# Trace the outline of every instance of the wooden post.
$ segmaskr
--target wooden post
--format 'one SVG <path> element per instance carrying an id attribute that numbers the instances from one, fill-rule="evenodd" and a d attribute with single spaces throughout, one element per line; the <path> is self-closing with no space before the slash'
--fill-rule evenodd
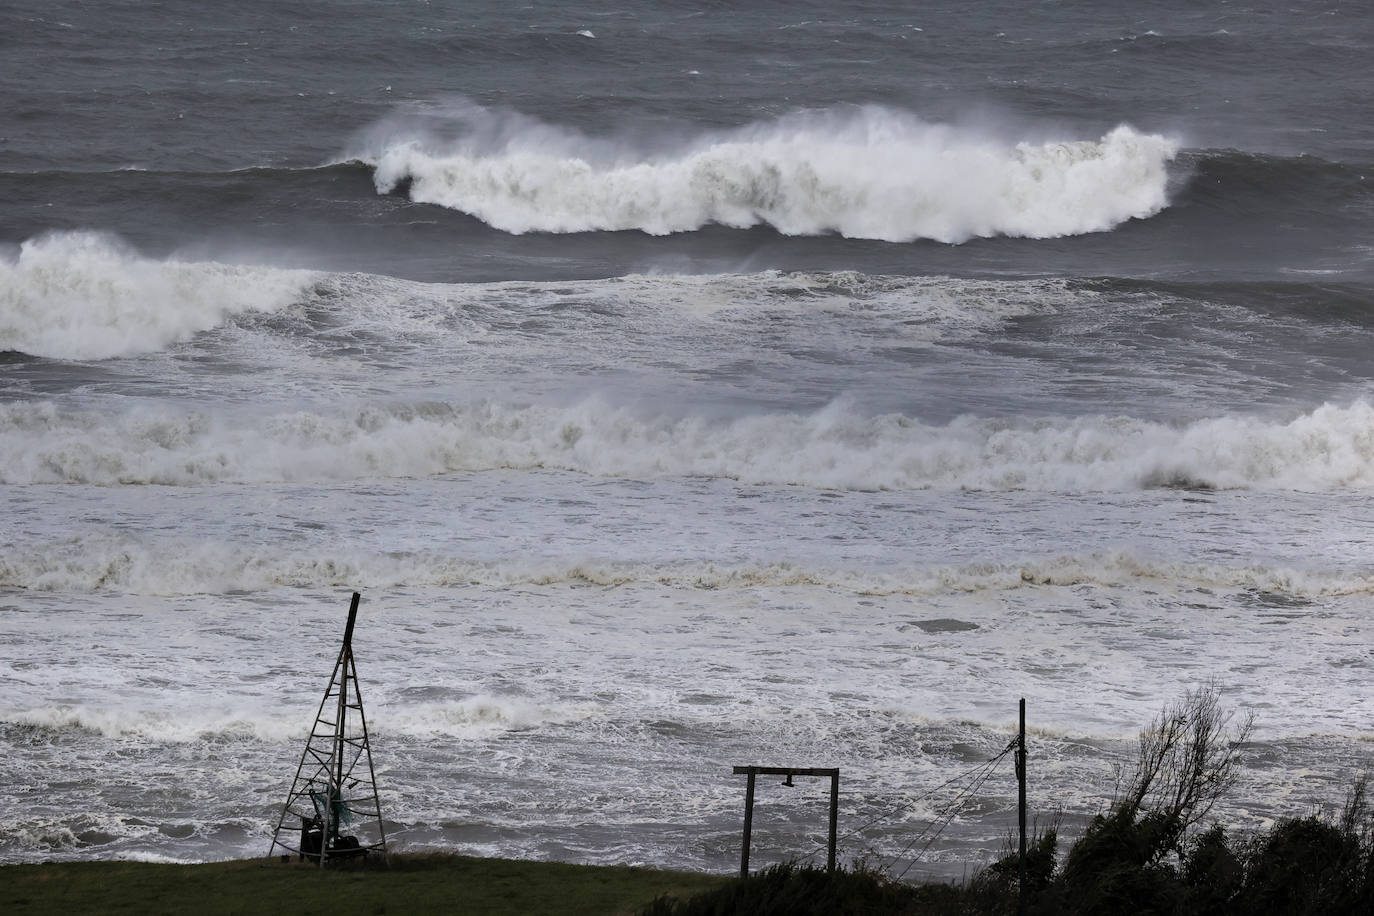
<path id="1" fill-rule="evenodd" d="M 1026 821 L 1027 817 L 1026 788 L 1027 773 L 1026 768 L 1027 759 L 1025 737 L 1025 713 L 1026 707 L 1025 698 L 1020 699 L 1019 728 L 1015 758 L 1018 783 L 1019 869 L 1018 913 L 1024 915 L 1026 908 L 1026 866 L 1027 850 Z"/>
<path id="2" fill-rule="evenodd" d="M 756 774 L 751 768 L 747 776 L 747 785 L 741 856 L 740 878 L 747 878 L 749 874 L 749 858 L 751 838 Z"/>
<path id="3" fill-rule="evenodd" d="M 836 866 L 838 793 L 839 775 L 838 768 L 831 774 L 829 824 L 828 862 L 827 867 L 828 871 L 833 872 Z"/>

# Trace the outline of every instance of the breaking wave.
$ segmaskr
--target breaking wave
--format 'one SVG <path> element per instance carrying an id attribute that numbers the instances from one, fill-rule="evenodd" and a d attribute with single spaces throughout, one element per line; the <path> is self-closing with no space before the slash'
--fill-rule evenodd
<path id="1" fill-rule="evenodd" d="M 1155 487 L 1319 490 L 1374 487 L 1374 406 L 1360 400 L 1348 406 L 1326 405 L 1286 421 L 1230 415 L 1177 425 L 1125 417 L 1040 418 L 1032 419 L 962 417 L 941 426 L 898 415 L 862 416 L 841 401 L 812 414 L 782 413 L 730 418 L 647 416 L 593 399 L 567 408 L 498 402 L 391 404 L 340 408 L 337 412 L 211 413 L 152 407 L 116 413 L 62 408 L 50 401 L 0 405 L 0 484 L 175 485 L 412 478 L 493 469 L 554 469 L 608 477 L 651 479 L 675 476 L 719 477 L 748 483 L 859 490 L 962 489 L 1084 492 Z"/>
<path id="2" fill-rule="evenodd" d="M 550 587 L 589 585 L 606 588 L 644 586 L 717 590 L 808 587 L 861 596 L 931 595 L 1085 585 L 1118 586 L 1150 580 L 1159 587 L 1235 589 L 1307 599 L 1374 591 L 1374 576 L 1259 566 L 1230 566 L 1156 559 L 1123 551 L 1027 558 L 1016 561 L 917 566 L 880 570 L 804 566 L 793 563 L 679 561 L 658 563 L 519 557 L 494 562 L 434 551 L 309 550 L 166 542 L 152 536 L 97 534 L 12 549 L 0 558 L 0 587 L 49 592 L 173 595 L 262 591 L 278 588 L 345 588 Z"/>
<path id="3" fill-rule="evenodd" d="M 883 107 L 803 112 L 770 122 L 695 137 L 659 151 L 637 143 L 601 140 L 523 116 L 466 105 L 449 112 L 443 129 L 380 125 L 355 158 L 375 167 L 374 180 L 379 193 L 407 192 L 412 200 L 457 209 L 509 233 L 636 230 L 655 235 L 694 231 L 712 223 L 741 228 L 766 223 L 787 236 L 838 233 L 847 237 L 902 242 L 926 238 L 955 244 L 976 237 L 1007 236 L 1045 238 L 1106 231 L 1130 219 L 1150 217 L 1168 206 L 1168 165 L 1179 151 L 1176 141 L 1121 125 L 1100 138 L 1012 142 L 960 127 L 928 123 L 908 113 Z"/>
<path id="4" fill-rule="evenodd" d="M 250 311 L 273 312 L 291 304 L 315 275 L 309 272 L 200 262 L 145 259 L 110 236 L 92 232 L 52 233 L 24 242 L 12 262 L 0 259 L 0 351 L 16 351 L 39 357 L 72 360 L 96 360 L 154 351 L 220 325 L 227 317 Z"/>
<path id="5" fill-rule="evenodd" d="M 185 743 L 210 740 L 292 742 L 300 740 L 301 723 L 298 711 L 289 707 L 268 710 L 246 707 L 231 711 L 213 709 L 143 709 L 135 707 L 58 704 L 20 709 L 0 709 L 0 734 L 19 743 L 44 743 L 74 733 L 171 743 Z M 391 736 L 474 736 L 526 729 L 546 724 L 575 721 L 589 716 L 590 710 L 571 704 L 556 708 L 512 697 L 481 694 L 438 701 L 378 703 L 369 715 L 374 731 Z"/>

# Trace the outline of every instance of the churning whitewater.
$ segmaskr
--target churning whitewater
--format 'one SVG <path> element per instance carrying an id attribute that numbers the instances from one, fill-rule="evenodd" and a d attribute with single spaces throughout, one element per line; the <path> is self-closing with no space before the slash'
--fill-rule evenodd
<path id="1" fill-rule="evenodd" d="M 526 118 L 466 107 L 440 135 L 410 136 L 404 127 L 379 131 L 381 152 L 358 157 L 374 167 L 377 191 L 388 194 L 404 183 L 412 200 L 461 210 L 506 233 L 639 230 L 654 235 L 694 231 L 712 223 L 742 229 L 763 223 L 786 235 L 837 234 L 900 243 L 924 238 L 953 243 L 997 235 L 1042 238 L 1106 231 L 1127 220 L 1152 216 L 1167 206 L 1168 164 L 1178 152 L 1177 142 L 1121 125 L 1099 139 L 1006 142 L 968 129 L 926 123 L 905 112 L 868 107 L 849 112 L 798 113 L 774 122 L 684 139 L 670 151 L 652 152 L 627 141 L 595 139 Z M 444 120 L 443 114 L 429 113 L 424 121 Z"/>
<path id="2" fill-rule="evenodd" d="M 312 275 L 305 271 L 278 271 L 226 264 L 153 260 L 139 255 L 116 237 L 94 232 L 56 232 L 23 241 L 13 262 L 0 262 L 0 349 L 57 360 L 99 360 L 159 350 L 215 328 L 234 315 L 250 311 L 275 312 L 296 300 Z"/>
<path id="3" fill-rule="evenodd" d="M 1257 725 L 1238 787 L 1215 815 L 1237 829 L 1338 804 L 1370 756 L 1374 578 L 1374 118 L 1371 17 L 1297 2 L 1243 9 L 986 4 L 917 11 L 765 1 L 740 10 L 381 3 L 282 7 L 255 0 L 176 13 L 139 4 L 50 7 L 20 0 L 0 8 L 0 89 L 0 609 L 0 862 L 125 858 L 185 862 L 265 855 L 356 589 L 364 596 L 353 641 L 388 835 L 396 848 L 729 872 L 738 864 L 742 789 L 734 765 L 841 768 L 841 855 L 915 878 L 964 876 L 998 855 L 1016 820 L 1015 779 L 997 772 L 964 808 L 938 788 L 1005 750 L 1023 696 L 1030 720 L 1031 809 L 1070 837 L 1111 799 L 1134 736 L 1167 700 L 1208 682 Z M 755 865 L 822 849 L 826 799 L 767 787 L 757 799 Z M 912 841 L 948 816 L 936 843 Z"/>
<path id="4" fill-rule="evenodd" d="M 1344 407 L 1328 405 L 1289 420 L 1222 417 L 1179 426 L 1122 417 L 1034 418 L 1011 421 L 962 417 L 940 427 L 899 415 L 855 417 L 849 403 L 839 402 L 812 414 L 761 415 L 729 419 L 648 417 L 595 400 L 562 408 L 484 402 L 369 405 L 338 413 L 238 411 L 232 414 L 178 413 L 152 408 L 112 418 L 104 411 L 61 412 L 50 402 L 19 404 L 0 409 L 0 483 L 17 484 L 171 485 L 289 483 L 423 477 L 468 471 L 557 469 L 610 478 L 720 477 L 756 485 L 791 485 L 840 490 L 938 489 L 1084 491 L 1162 487 L 1326 490 L 1374 485 L 1374 409 L 1363 401 Z"/>

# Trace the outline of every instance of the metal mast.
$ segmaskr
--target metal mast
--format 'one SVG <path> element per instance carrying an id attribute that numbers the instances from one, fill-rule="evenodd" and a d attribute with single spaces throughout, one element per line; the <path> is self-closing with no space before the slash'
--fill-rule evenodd
<path id="1" fill-rule="evenodd" d="M 343 643 L 274 833 L 268 857 L 279 851 L 316 862 L 322 867 L 333 861 L 360 856 L 375 850 L 387 850 L 367 729 L 351 645 L 360 594 L 355 592 L 352 597 Z M 370 843 L 356 835 L 341 833 L 344 827 L 376 835 L 376 841 Z"/>

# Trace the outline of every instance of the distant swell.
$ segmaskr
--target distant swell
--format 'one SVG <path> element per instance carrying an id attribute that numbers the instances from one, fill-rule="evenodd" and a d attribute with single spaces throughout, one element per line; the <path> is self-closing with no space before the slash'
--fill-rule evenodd
<path id="1" fill-rule="evenodd" d="M 229 316 L 252 311 L 273 312 L 290 304 L 315 275 L 306 272 L 199 262 L 146 259 L 107 235 L 88 232 L 54 233 L 24 242 L 12 263 L 0 259 L 0 349 L 55 359 L 94 360 L 154 351 L 220 325 Z"/>
<path id="2" fill-rule="evenodd" d="M 1241 231 L 1250 215 L 1273 219 L 1314 221 L 1315 225 L 1338 226 L 1347 220 L 1363 234 L 1362 210 L 1374 201 L 1374 187 L 1368 179 L 1369 166 L 1336 163 L 1309 156 L 1280 157 L 1231 149 L 1191 151 L 1178 157 L 1180 169 L 1190 176 L 1180 199 L 1233 221 L 1239 218 Z M 1336 240 L 1341 243 L 1360 243 L 1360 238 Z"/>
<path id="3" fill-rule="evenodd" d="M 592 400 L 567 408 L 495 402 L 397 404 L 340 408 L 337 412 L 203 413 L 161 406 L 114 413 L 60 408 L 49 401 L 0 405 L 0 483 L 193 486 L 223 482 L 292 482 L 415 477 L 493 469 L 558 469 L 600 476 L 649 479 L 673 476 L 721 477 L 752 483 L 863 490 L 948 489 L 1086 491 L 1160 487 L 1269 488 L 1307 490 L 1374 486 L 1374 407 L 1362 400 L 1347 406 L 1327 405 L 1288 420 L 1227 416 L 1176 425 L 1123 417 L 1012 419 L 960 418 L 946 425 L 927 424 L 901 415 L 861 416 L 843 402 L 811 414 L 782 413 L 723 418 L 647 416 Z"/>
<path id="4" fill-rule="evenodd" d="M 457 209 L 510 233 L 636 230 L 656 235 L 693 231 L 713 223 L 742 228 L 766 223 L 787 236 L 838 233 L 847 237 L 901 242 L 919 239 L 960 242 L 976 237 L 1007 236 L 1049 238 L 1110 230 L 1128 219 L 1149 217 L 1167 207 L 1168 165 L 1179 149 L 1172 140 L 1120 126 L 1101 138 L 1014 142 L 956 127 L 927 123 L 906 112 L 877 107 L 798 113 L 773 122 L 657 144 L 600 140 L 521 116 L 468 105 L 451 111 L 443 131 L 380 125 L 358 159 L 376 165 L 375 184 L 381 194 L 408 187 L 411 199 Z"/>

